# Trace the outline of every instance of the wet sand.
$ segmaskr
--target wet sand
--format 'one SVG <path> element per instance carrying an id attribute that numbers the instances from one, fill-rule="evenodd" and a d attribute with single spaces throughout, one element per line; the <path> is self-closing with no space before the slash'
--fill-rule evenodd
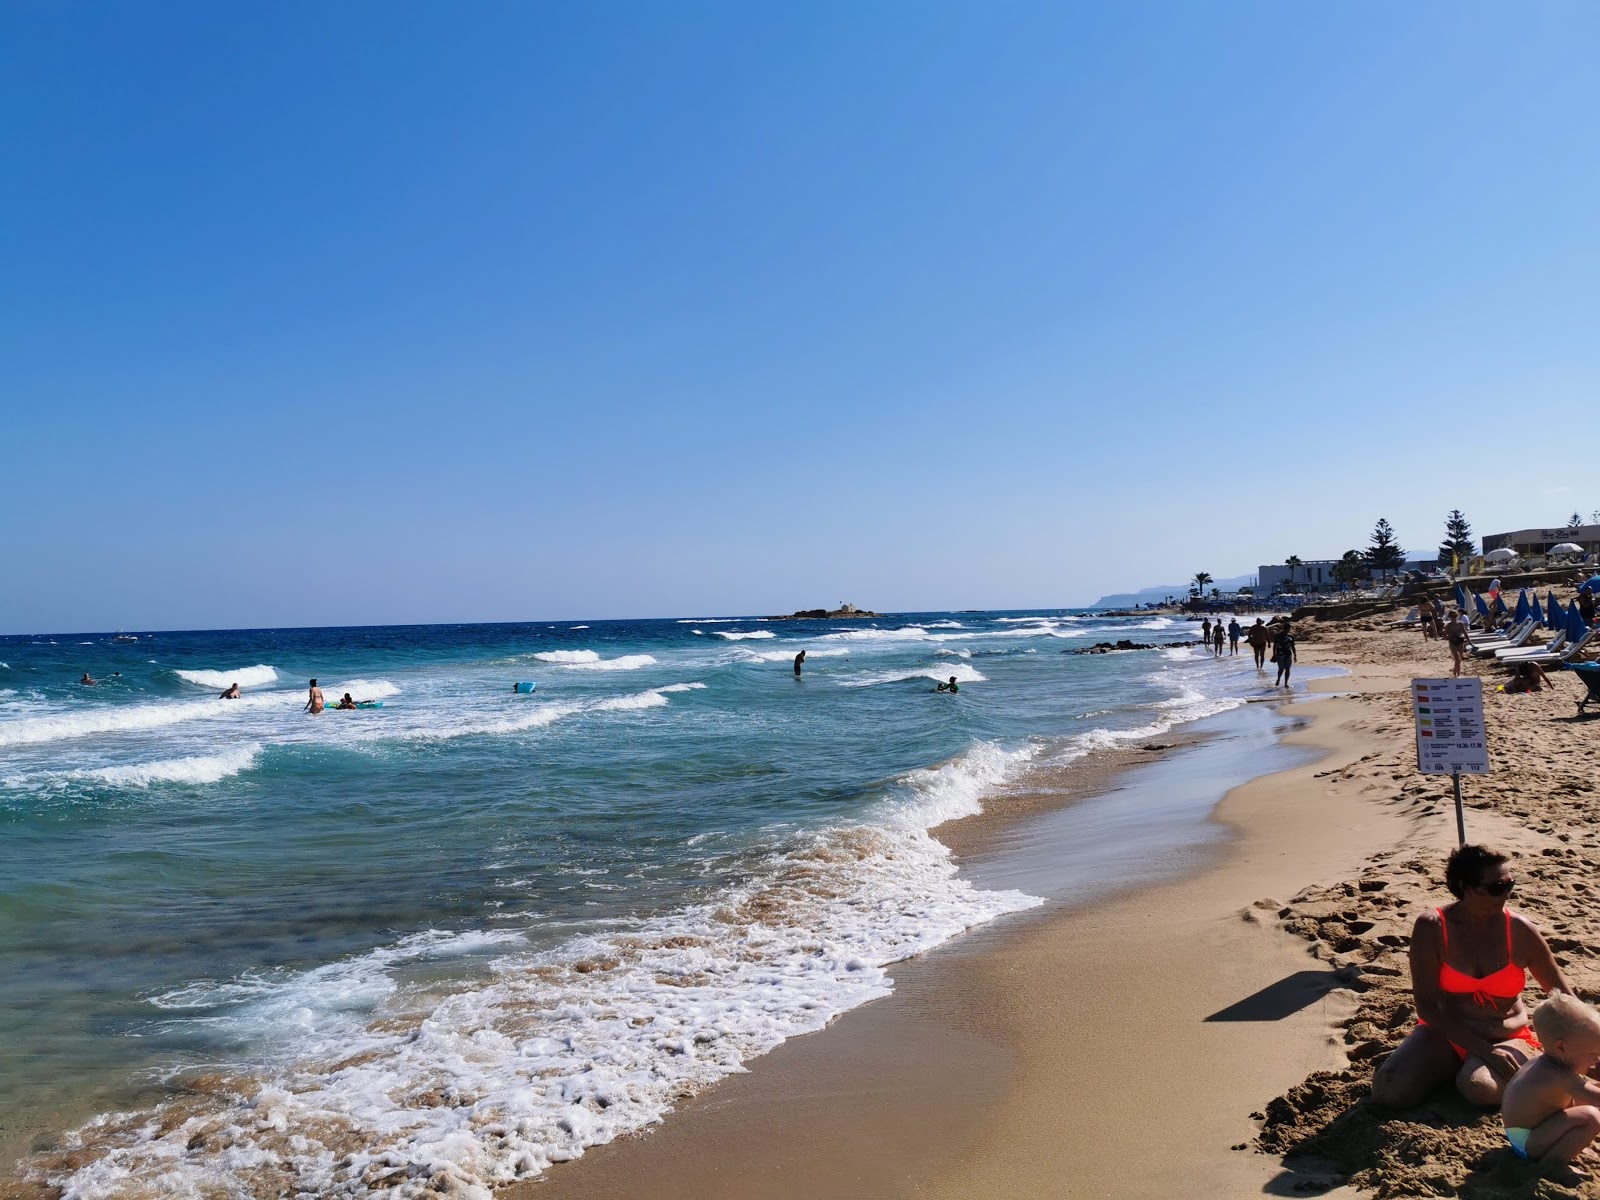
<path id="1" fill-rule="evenodd" d="M 754 1062 L 751 1071 L 690 1100 L 653 1132 L 607 1145 L 506 1194 L 516 1197 L 812 1197 L 1257 1194 L 1282 1172 L 1276 1161 L 1248 1150 L 1258 1129 L 1250 1114 L 1306 1075 L 1344 1062 L 1335 1030 L 1357 1007 L 1350 981 L 1310 955 L 1307 942 L 1267 919 L 1309 882 L 1340 880 L 1412 830 L 1409 818 L 1354 787 L 1327 787 L 1326 776 L 1372 753 L 1362 701 L 1334 698 L 1242 715 L 1168 758 L 1102 764 L 1102 775 L 1036 772 L 979 818 L 939 829 L 978 880 L 1046 892 L 1053 905 L 997 923 L 895 969 L 896 992 Z M 1117 864 L 1105 861 L 1128 814 L 1172 803 L 1173 845 L 1143 845 L 1117 891 Z M 1075 889 L 1073 862 L 1087 852 L 1114 881 L 1087 895 Z M 1383 671 L 1318 684 L 1346 690 L 1393 686 Z M 1308 724 L 1278 742 L 1267 725 L 1289 715 Z M 1275 770 L 1296 757 L 1300 763 L 1222 791 L 1253 772 Z M 1152 868 L 1168 882 L 1132 885 Z M 1180 826 L 1204 821 L 1209 837 Z"/>

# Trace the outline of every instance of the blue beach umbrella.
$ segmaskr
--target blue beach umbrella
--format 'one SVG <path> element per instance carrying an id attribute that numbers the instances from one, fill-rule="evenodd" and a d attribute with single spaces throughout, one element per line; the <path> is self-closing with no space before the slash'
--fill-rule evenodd
<path id="1" fill-rule="evenodd" d="M 1525 621 L 1530 614 L 1529 598 L 1526 589 L 1520 591 L 1514 614 L 1515 619 L 1519 624 Z"/>
<path id="2" fill-rule="evenodd" d="M 1583 637 L 1587 631 L 1587 627 L 1575 601 L 1570 604 L 1567 613 L 1566 631 L 1569 641 L 1575 641 Z"/>
<path id="3" fill-rule="evenodd" d="M 1594 575 L 1587 580 L 1579 587 L 1586 587 L 1597 593 L 1600 593 L 1600 575 Z"/>
<path id="4" fill-rule="evenodd" d="M 1486 617 L 1490 615 L 1489 607 L 1481 594 L 1474 593 L 1473 599 L 1477 614 L 1481 616 Z"/>
<path id="5" fill-rule="evenodd" d="M 1467 594 L 1463 584 L 1458 582 L 1455 587 L 1455 596 L 1456 606 L 1463 612 L 1468 611 L 1468 605 Z"/>
<path id="6" fill-rule="evenodd" d="M 1538 626 L 1547 626 L 1547 621 L 1536 593 L 1532 599 L 1530 607 L 1530 612 Z"/>
<path id="7" fill-rule="evenodd" d="M 1493 604 L 1494 611 L 1496 616 L 1505 616 L 1508 610 L 1502 595 L 1496 594 Z"/>
<path id="8" fill-rule="evenodd" d="M 1565 620 L 1564 611 L 1560 605 L 1552 588 L 1547 595 L 1547 603 L 1546 608 L 1548 625 L 1553 630 L 1563 628 Z"/>

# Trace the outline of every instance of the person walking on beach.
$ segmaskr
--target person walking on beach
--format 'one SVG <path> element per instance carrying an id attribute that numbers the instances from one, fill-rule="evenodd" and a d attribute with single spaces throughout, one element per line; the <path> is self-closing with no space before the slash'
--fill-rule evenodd
<path id="1" fill-rule="evenodd" d="M 1211 622 L 1208 616 L 1202 621 L 1202 642 L 1204 647 L 1209 651 L 1211 647 Z"/>
<path id="2" fill-rule="evenodd" d="M 1516 882 L 1507 856 L 1477 844 L 1458 847 L 1446 861 L 1445 882 L 1455 901 L 1416 917 L 1409 948 L 1410 973 L 1418 1024 L 1377 1069 L 1371 1087 L 1371 1103 L 1384 1108 L 1407 1108 L 1421 1103 L 1436 1086 L 1453 1077 L 1458 1090 L 1469 1102 L 1486 1108 L 1498 1106 L 1506 1084 L 1539 1049 L 1522 996 L 1529 972 L 1547 994 L 1572 992 L 1541 933 L 1529 920 L 1505 907 Z"/>
<path id="3" fill-rule="evenodd" d="M 1251 647 L 1254 657 L 1254 663 L 1257 670 L 1264 670 L 1266 651 L 1270 638 L 1269 633 L 1262 618 L 1257 617 L 1254 625 L 1250 627 L 1246 634 L 1245 639 Z"/>
<path id="4" fill-rule="evenodd" d="M 1225 644 L 1226 632 L 1223 624 L 1219 618 L 1213 630 L 1213 637 L 1216 656 L 1220 657 L 1223 653 Z"/>
<path id="5" fill-rule="evenodd" d="M 793 663 L 793 670 L 795 678 L 800 678 L 802 674 L 802 669 L 806 654 L 805 650 L 801 650 L 794 658 Z"/>
<path id="6" fill-rule="evenodd" d="M 1459 677 L 1468 641 L 1468 630 L 1462 611 L 1455 610 L 1445 628 L 1444 634 L 1452 655 L 1453 662 L 1452 675 Z"/>
<path id="7" fill-rule="evenodd" d="M 1242 630 L 1237 618 L 1231 618 L 1227 628 L 1230 652 L 1230 656 L 1237 656 L 1239 652 L 1239 646 Z"/>
<path id="8" fill-rule="evenodd" d="M 313 678 L 309 682 L 308 700 L 304 710 L 313 714 L 320 714 L 326 707 L 324 697 L 317 680 Z"/>
<path id="9" fill-rule="evenodd" d="M 1288 622 L 1283 622 L 1273 640 L 1274 658 L 1278 671 L 1274 686 L 1289 686 L 1290 674 L 1296 655 L 1296 644 Z"/>
<path id="10" fill-rule="evenodd" d="M 1435 625 L 1437 611 L 1430 597 L 1424 594 L 1418 603 L 1418 616 L 1424 640 L 1435 638 L 1437 632 Z"/>

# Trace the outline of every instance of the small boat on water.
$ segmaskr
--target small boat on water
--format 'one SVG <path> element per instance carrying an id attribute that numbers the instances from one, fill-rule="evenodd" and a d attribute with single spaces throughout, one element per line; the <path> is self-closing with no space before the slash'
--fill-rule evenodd
<path id="1" fill-rule="evenodd" d="M 116 642 L 135 642 L 139 640 L 137 635 L 131 635 L 119 632 L 114 635 L 112 640 Z"/>

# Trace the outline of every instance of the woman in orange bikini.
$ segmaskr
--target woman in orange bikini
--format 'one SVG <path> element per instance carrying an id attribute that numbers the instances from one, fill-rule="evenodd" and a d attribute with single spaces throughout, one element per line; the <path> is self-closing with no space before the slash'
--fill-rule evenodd
<path id="1" fill-rule="evenodd" d="M 1401 1109 L 1420 1103 L 1433 1088 L 1453 1076 L 1461 1094 L 1476 1105 L 1497 1107 L 1505 1084 L 1539 1048 L 1521 997 L 1529 971 L 1546 993 L 1571 992 L 1542 935 L 1529 921 L 1505 907 L 1515 881 L 1505 856 L 1471 844 L 1454 850 L 1446 866 L 1446 884 L 1456 901 L 1418 916 L 1410 942 L 1410 965 L 1418 1025 L 1376 1071 L 1370 1096 L 1375 1104 Z"/>

